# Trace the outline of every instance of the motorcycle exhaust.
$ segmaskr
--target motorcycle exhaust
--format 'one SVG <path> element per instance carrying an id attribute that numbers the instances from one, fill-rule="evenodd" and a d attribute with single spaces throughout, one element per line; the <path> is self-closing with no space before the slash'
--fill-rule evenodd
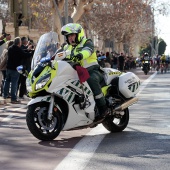
<path id="1" fill-rule="evenodd" d="M 115 111 L 121 111 L 127 108 L 138 101 L 138 98 L 136 97 L 134 98 L 133 98 L 126 102 L 122 104 L 122 105 L 115 108 Z"/>

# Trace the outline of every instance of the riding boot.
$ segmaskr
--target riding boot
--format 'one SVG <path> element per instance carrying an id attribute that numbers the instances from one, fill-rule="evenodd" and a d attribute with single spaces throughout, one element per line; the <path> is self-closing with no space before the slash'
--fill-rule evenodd
<path id="1" fill-rule="evenodd" d="M 102 106 L 98 107 L 98 113 L 100 113 L 96 116 L 95 121 L 96 122 L 101 121 L 99 120 L 104 120 L 105 117 L 109 114 L 110 114 L 110 109 L 106 107 L 108 106 L 104 105 L 105 106 L 100 107 Z"/>

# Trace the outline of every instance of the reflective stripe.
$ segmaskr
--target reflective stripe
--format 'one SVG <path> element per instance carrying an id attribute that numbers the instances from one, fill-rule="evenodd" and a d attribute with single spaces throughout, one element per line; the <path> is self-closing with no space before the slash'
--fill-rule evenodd
<path id="1" fill-rule="evenodd" d="M 103 97 L 103 93 L 100 94 L 94 97 L 95 99 L 99 99 Z"/>
<path id="2" fill-rule="evenodd" d="M 90 56 L 93 52 L 93 49 L 92 49 L 88 47 L 85 47 L 81 50 L 85 50 L 90 52 Z"/>
<path id="3" fill-rule="evenodd" d="M 83 60 L 82 63 L 83 61 L 83 67 L 86 68 L 87 68 L 94 65 L 98 65 L 98 62 L 87 63 L 87 60 Z"/>

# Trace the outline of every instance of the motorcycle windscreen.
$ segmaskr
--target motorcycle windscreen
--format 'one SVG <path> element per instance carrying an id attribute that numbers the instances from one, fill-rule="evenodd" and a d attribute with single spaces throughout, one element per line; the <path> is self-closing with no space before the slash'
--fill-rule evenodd
<path id="1" fill-rule="evenodd" d="M 45 57 L 50 57 L 51 59 L 54 54 L 55 54 L 59 47 L 58 36 L 59 35 L 55 32 L 51 32 L 53 31 L 46 33 L 41 36 L 38 41 L 33 57 L 31 65 L 31 70 L 33 70 L 41 59 Z"/>

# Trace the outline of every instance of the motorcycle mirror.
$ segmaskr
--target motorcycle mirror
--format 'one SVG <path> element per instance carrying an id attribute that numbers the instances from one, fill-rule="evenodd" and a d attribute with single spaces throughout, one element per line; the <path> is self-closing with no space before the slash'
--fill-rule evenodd
<path id="1" fill-rule="evenodd" d="M 16 68 L 18 72 L 18 73 L 23 74 L 23 69 L 24 69 L 22 65 L 20 66 L 19 66 Z"/>
<path id="2" fill-rule="evenodd" d="M 18 72 L 18 73 L 22 74 L 22 75 L 27 77 L 28 76 L 28 72 L 22 64 L 21 66 L 19 66 L 16 68 Z"/>

